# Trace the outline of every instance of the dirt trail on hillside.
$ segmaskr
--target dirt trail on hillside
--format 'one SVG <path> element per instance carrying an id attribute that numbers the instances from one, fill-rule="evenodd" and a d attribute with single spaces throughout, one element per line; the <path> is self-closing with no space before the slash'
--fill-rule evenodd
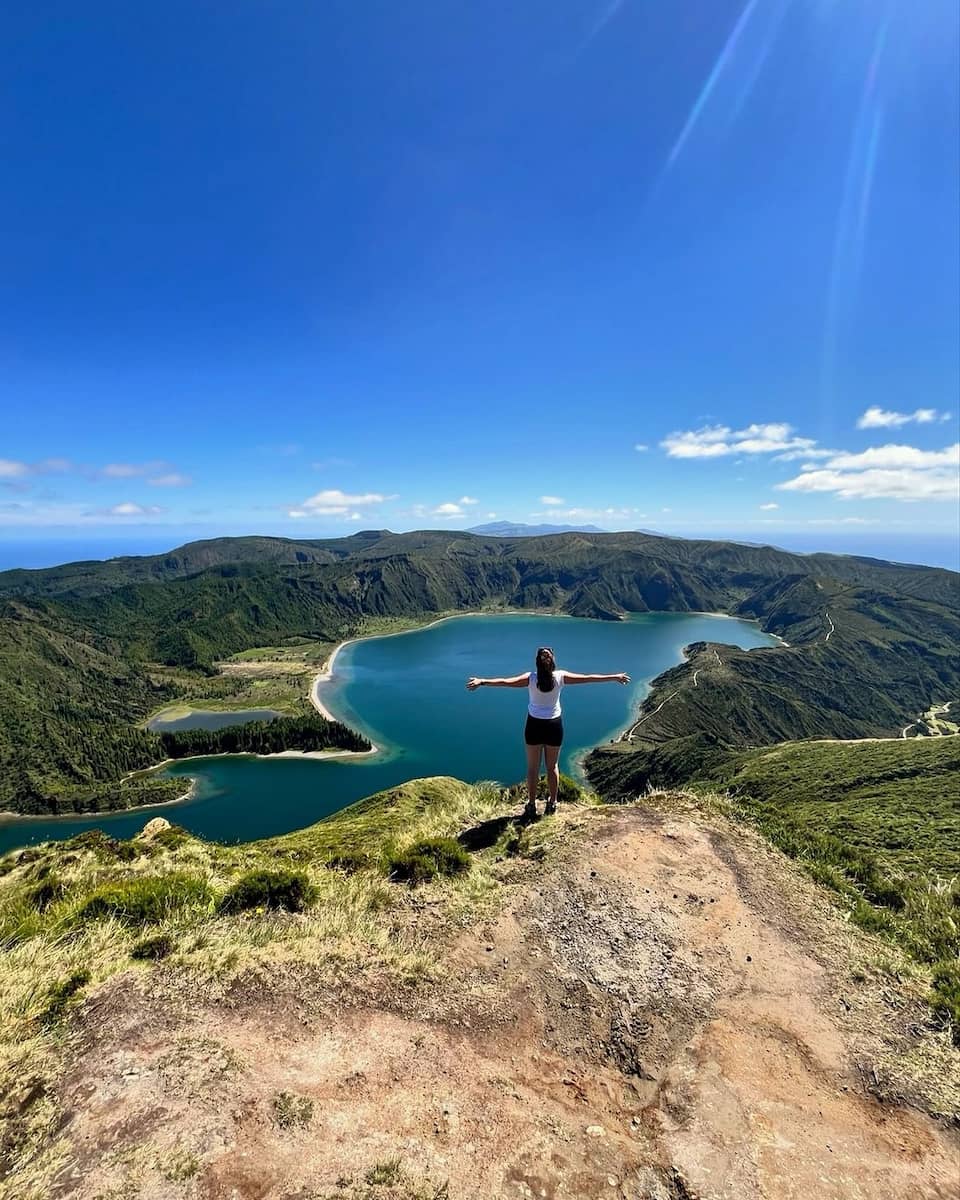
<path id="1" fill-rule="evenodd" d="M 641 808 L 583 816 L 560 861 L 530 866 L 496 921 L 467 929 L 448 947 L 444 983 L 377 996 L 289 980 L 275 991 L 244 983 L 196 1012 L 177 1002 L 174 975 L 165 1003 L 130 979 L 108 986 L 86 1006 L 84 1045 L 62 1087 L 72 1158 L 50 1193 L 55 1200 L 125 1197 L 233 1200 L 580 1198 L 584 1200 L 955 1200 L 960 1194 L 959 1135 L 913 1108 L 882 1103 L 867 1091 L 855 1066 L 864 1049 L 850 1015 L 856 1004 L 839 996 L 825 947 L 839 919 L 821 916 L 816 931 L 799 923 L 769 857 L 692 817 L 662 817 Z"/>

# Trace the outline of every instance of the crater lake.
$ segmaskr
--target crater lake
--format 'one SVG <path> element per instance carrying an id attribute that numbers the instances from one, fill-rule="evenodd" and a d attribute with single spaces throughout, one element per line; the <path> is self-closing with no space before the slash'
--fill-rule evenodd
<path id="1" fill-rule="evenodd" d="M 230 842 L 264 838 L 307 826 L 364 797 L 416 777 L 448 774 L 469 781 L 494 779 L 510 785 L 525 777 L 523 734 L 527 694 L 521 689 L 465 689 L 468 676 L 501 677 L 531 670 L 538 645 L 553 646 L 559 667 L 582 673 L 630 673 L 632 684 L 603 683 L 566 688 L 562 697 L 565 731 L 560 770 L 576 776 L 583 753 L 623 731 L 657 675 L 682 661 L 683 647 L 697 641 L 725 643 L 748 649 L 778 644 L 755 623 L 713 614 L 647 613 L 616 622 L 527 614 L 457 616 L 407 633 L 366 638 L 346 644 L 337 655 L 332 679 L 319 686 L 319 698 L 332 715 L 364 733 L 379 750 L 374 755 L 331 758 L 227 756 L 183 760 L 164 768 L 166 775 L 194 781 L 190 797 L 177 803 L 81 817 L 6 819 L 0 824 L 0 852 L 39 841 L 67 838 L 96 826 L 121 839 L 132 836 L 158 814 L 207 839 Z"/>

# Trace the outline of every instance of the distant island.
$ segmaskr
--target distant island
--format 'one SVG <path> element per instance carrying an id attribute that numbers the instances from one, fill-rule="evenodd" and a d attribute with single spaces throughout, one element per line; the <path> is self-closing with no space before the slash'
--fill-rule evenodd
<path id="1" fill-rule="evenodd" d="M 657 680 L 627 740 L 615 748 L 635 782 L 651 777 L 646 760 L 666 745 L 686 738 L 685 763 L 700 765 L 719 747 L 731 750 L 802 738 L 896 737 L 928 710 L 960 699 L 960 619 L 955 572 L 828 554 L 802 555 L 736 543 L 686 540 L 641 533 L 571 533 L 514 537 L 431 530 L 400 534 L 370 529 L 339 539 L 225 538 L 191 543 L 166 554 L 0 573 L 0 812 L 50 814 L 155 802 L 169 781 L 120 782 L 163 758 L 160 738 L 143 727 L 150 714 L 174 702 L 255 707 L 267 702 L 290 718 L 309 717 L 308 677 L 338 641 L 456 611 L 523 609 L 610 620 L 642 612 L 721 612 L 754 619 L 788 645 L 750 652 L 704 644 L 690 647 L 688 660 Z M 305 748 L 297 721 L 264 734 L 272 749 Z M 352 730 L 317 730 L 311 722 L 308 742 L 358 748 Z M 276 647 L 273 665 L 258 664 L 259 647 Z M 217 737 L 191 740 L 212 747 Z"/>
<path id="2" fill-rule="evenodd" d="M 485 524 L 469 527 L 466 531 L 474 534 L 501 537 L 543 536 L 558 533 L 580 532 L 589 533 L 607 532 L 594 525 L 540 524 L 536 525 L 504 521 L 494 521 Z"/>

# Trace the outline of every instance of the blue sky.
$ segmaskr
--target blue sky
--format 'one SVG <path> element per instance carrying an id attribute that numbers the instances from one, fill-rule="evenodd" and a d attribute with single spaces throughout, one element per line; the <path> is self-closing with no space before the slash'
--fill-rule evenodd
<path id="1" fill-rule="evenodd" d="M 314 537 L 374 528 L 459 527 L 496 519 L 582 523 L 769 541 L 863 536 L 956 538 L 960 299 L 958 223 L 958 19 L 954 0 L 618 0 L 481 4 L 338 2 L 23 5 L 6 17 L 0 129 L 9 184 L 0 196 L 0 376 L 6 416 L 0 432 L 0 539 L 168 539 L 255 532 Z"/>

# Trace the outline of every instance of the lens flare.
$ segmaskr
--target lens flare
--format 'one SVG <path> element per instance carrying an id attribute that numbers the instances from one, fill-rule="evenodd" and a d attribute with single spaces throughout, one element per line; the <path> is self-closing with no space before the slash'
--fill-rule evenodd
<path id="1" fill-rule="evenodd" d="M 675 163 L 710 99 L 726 67 L 733 55 L 740 39 L 760 1 L 761 0 L 748 0 L 726 42 L 719 54 L 689 113 L 686 121 L 668 156 L 665 169 L 669 170 Z"/>
<path id="2" fill-rule="evenodd" d="M 862 270 L 876 169 L 883 127 L 883 108 L 878 96 L 879 70 L 887 40 L 893 9 L 891 2 L 877 30 L 854 123 L 834 238 L 832 259 L 828 285 L 822 368 L 822 407 L 826 417 L 832 407 L 838 352 L 841 330 L 853 306 Z"/>

